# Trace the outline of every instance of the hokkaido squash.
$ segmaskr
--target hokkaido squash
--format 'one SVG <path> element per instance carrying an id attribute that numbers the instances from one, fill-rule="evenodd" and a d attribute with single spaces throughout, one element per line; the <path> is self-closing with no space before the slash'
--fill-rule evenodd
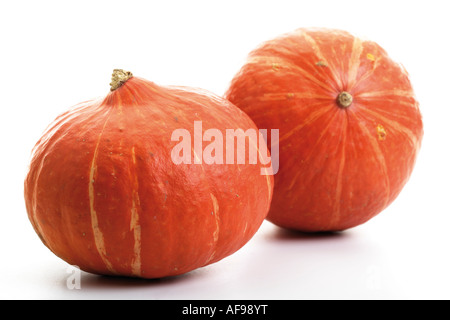
<path id="1" fill-rule="evenodd" d="M 232 80 L 225 97 L 244 111 L 254 120 L 258 127 L 279 130 L 279 171 L 275 176 L 274 196 L 267 219 L 279 226 L 308 232 L 344 230 L 364 223 L 385 209 L 399 194 L 411 175 L 422 140 L 423 134 L 422 116 L 408 75 L 403 66 L 393 61 L 377 43 L 361 39 L 343 30 L 316 28 L 303 28 L 279 36 L 263 43 L 249 54 L 246 62 Z"/>
<path id="2" fill-rule="evenodd" d="M 273 176 L 261 174 L 261 166 L 246 162 L 242 164 L 210 164 L 203 161 L 174 162 L 173 151 L 177 143 L 172 134 L 179 129 L 194 135 L 193 129 L 194 122 L 201 122 L 200 136 L 209 129 L 221 130 L 237 128 L 259 130 L 246 114 L 226 100 L 205 90 L 184 87 L 161 86 L 118 69 L 114 71 L 110 94 L 103 98 L 81 103 L 58 117 L 48 128 L 33 150 L 29 171 L 25 181 L 25 198 L 29 219 L 43 243 L 58 256 L 67 262 L 90 273 L 148 278 L 157 278 L 181 274 L 218 261 L 235 252 L 251 239 L 266 217 L 270 205 L 273 186 Z M 247 148 L 257 148 L 258 144 L 251 142 Z M 192 157 L 199 160 L 194 148 Z"/>

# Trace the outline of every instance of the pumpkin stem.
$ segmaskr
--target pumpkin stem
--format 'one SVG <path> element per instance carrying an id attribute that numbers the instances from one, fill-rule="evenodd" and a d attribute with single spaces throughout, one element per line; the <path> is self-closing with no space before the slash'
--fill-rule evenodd
<path id="1" fill-rule="evenodd" d="M 112 76 L 112 80 L 110 84 L 111 88 L 110 91 L 114 91 L 115 90 L 121 86 L 128 80 L 133 77 L 133 74 L 132 73 L 128 71 L 124 71 L 123 69 L 114 69 L 113 72 Z"/>
<path id="2" fill-rule="evenodd" d="M 338 104 L 341 108 L 345 108 L 349 107 L 352 103 L 353 102 L 353 98 L 351 94 L 345 91 L 342 91 L 338 96 L 336 100 Z"/>

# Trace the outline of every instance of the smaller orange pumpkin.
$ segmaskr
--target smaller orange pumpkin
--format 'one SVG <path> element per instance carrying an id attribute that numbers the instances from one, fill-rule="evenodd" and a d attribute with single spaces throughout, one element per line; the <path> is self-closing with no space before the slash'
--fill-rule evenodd
<path id="1" fill-rule="evenodd" d="M 401 65 L 393 61 L 377 43 L 363 40 L 345 31 L 319 28 L 302 28 L 265 42 L 249 54 L 248 60 L 232 81 L 225 97 L 247 113 L 260 128 L 279 129 L 280 168 L 275 177 L 274 197 L 267 219 L 280 226 L 305 231 L 331 231 L 347 229 L 364 223 L 386 208 L 399 194 L 411 175 L 423 136 L 422 116 L 407 73 Z"/>

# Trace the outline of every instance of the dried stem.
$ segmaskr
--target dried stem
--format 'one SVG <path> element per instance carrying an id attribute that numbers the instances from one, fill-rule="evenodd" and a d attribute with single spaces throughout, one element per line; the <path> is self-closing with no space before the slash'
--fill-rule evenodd
<path id="1" fill-rule="evenodd" d="M 133 74 L 132 73 L 128 71 L 124 71 L 123 69 L 114 69 L 113 71 L 111 83 L 110 82 L 111 89 L 109 90 L 113 91 L 120 87 L 121 86 L 128 80 L 133 77 Z"/>

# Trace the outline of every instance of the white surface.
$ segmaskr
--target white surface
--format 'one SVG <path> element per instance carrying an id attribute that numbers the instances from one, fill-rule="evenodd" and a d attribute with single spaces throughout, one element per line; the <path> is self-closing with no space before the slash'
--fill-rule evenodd
<path id="1" fill-rule="evenodd" d="M 159 1 L 157 5 L 142 1 L 1 1 L 0 6 L 0 30 L 1 150 L 0 165 L 1 229 L 0 298 L 5 299 L 242 299 L 450 299 L 450 261 L 449 148 L 450 101 L 449 97 L 450 49 L 447 1 L 278 1 Z M 23 183 L 31 149 L 44 129 L 57 115 L 76 103 L 107 94 L 112 68 L 123 68 L 157 83 L 202 87 L 221 95 L 248 52 L 261 42 L 282 33 L 304 26 L 316 26 L 341 28 L 376 41 L 409 71 L 424 117 L 425 135 L 421 152 L 411 179 L 399 197 L 388 209 L 364 225 L 336 235 L 311 236 L 286 232 L 266 222 L 252 240 L 237 253 L 215 264 L 175 278 L 151 281 L 108 278 L 81 273 L 81 290 L 67 288 L 68 265 L 43 246 L 28 222 L 23 199 Z"/>

